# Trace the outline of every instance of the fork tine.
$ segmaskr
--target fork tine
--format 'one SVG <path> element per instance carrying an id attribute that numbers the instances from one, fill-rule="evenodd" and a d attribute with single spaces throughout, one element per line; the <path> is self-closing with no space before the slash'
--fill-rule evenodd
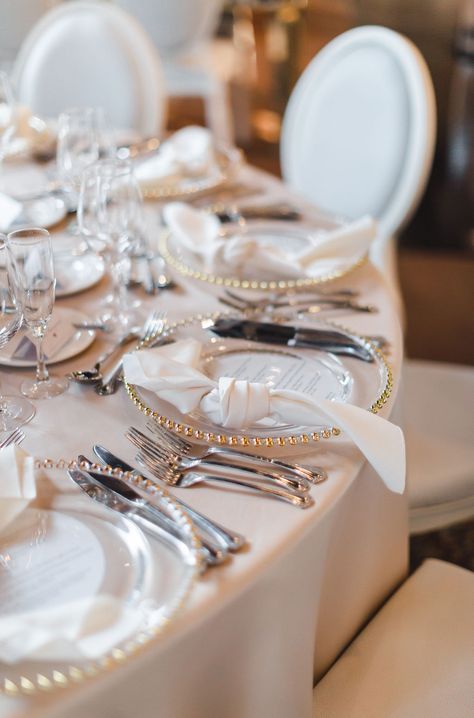
<path id="1" fill-rule="evenodd" d="M 162 440 L 171 446 L 174 446 L 178 451 L 188 452 L 192 448 L 192 444 L 183 437 L 173 434 L 158 424 L 154 421 L 148 421 L 146 426 Z"/>

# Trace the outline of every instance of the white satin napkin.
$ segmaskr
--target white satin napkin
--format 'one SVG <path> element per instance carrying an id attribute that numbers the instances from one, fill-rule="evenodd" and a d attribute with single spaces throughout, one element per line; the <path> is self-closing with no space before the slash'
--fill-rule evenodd
<path id="1" fill-rule="evenodd" d="M 403 494 L 405 479 L 405 451 L 403 434 L 399 427 L 368 411 L 352 405 L 326 400 L 317 401 L 297 391 L 273 389 L 262 383 L 255 383 L 228 377 L 221 377 L 215 382 L 199 370 L 202 344 L 194 339 L 187 339 L 153 349 L 141 350 L 124 356 L 123 365 L 126 381 L 152 391 L 161 399 L 175 406 L 181 413 L 186 414 L 198 408 L 202 411 L 216 424 L 226 428 L 239 429 L 255 425 L 260 420 L 270 417 L 276 424 L 294 424 L 298 426 L 337 425 L 352 440 L 392 491 Z"/>
<path id="2" fill-rule="evenodd" d="M 190 176 L 202 176 L 214 162 L 214 155 L 212 137 L 211 133 L 205 128 L 197 126 L 190 126 L 176 132 L 160 146 L 159 151 L 150 159 L 137 163 L 135 170 L 135 174 L 140 184 L 147 184 L 166 179 L 174 179 L 183 175 Z"/>
<path id="3" fill-rule="evenodd" d="M 301 251 L 288 251 L 282 245 L 281 238 L 272 241 L 272 237 L 256 239 L 252 236 L 252 230 L 233 235 L 223 236 L 223 229 L 220 221 L 216 216 L 194 208 L 182 202 L 174 202 L 166 205 L 163 211 L 163 217 L 172 234 L 184 248 L 202 259 L 206 271 L 215 272 L 224 268 L 242 272 L 246 264 L 252 271 L 259 270 L 266 276 L 275 276 L 296 277 L 304 275 L 310 276 L 319 273 L 322 261 L 326 264 L 343 259 L 356 260 L 365 254 L 376 235 L 377 227 L 376 222 L 370 216 L 365 216 L 346 225 L 333 230 L 316 230 L 311 233 L 312 241 L 308 247 Z"/>
<path id="4" fill-rule="evenodd" d="M 22 203 L 5 194 L 0 192 L 0 231 L 4 232 L 8 232 L 10 227 L 12 224 L 22 212 Z"/>
<path id="5" fill-rule="evenodd" d="M 16 519 L 19 515 L 36 496 L 36 490 L 34 468 L 34 459 L 17 446 L 11 445 L 0 450 L 0 531 L 7 527 L 10 523 Z"/>
<path id="6" fill-rule="evenodd" d="M 112 596 L 106 595 L 99 595 L 68 602 L 58 606 L 9 615 L 3 615 L 0 619 L 0 661 L 11 665 L 25 659 L 36 660 L 72 661 L 99 658 L 139 628 L 144 620 L 140 610 L 133 610 Z"/>

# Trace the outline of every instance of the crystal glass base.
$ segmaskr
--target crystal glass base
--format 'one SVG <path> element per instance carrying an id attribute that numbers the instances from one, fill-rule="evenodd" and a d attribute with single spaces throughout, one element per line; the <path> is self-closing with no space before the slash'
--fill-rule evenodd
<path id="1" fill-rule="evenodd" d="M 65 392 L 69 386 L 69 382 L 66 378 L 51 376 L 46 381 L 38 381 L 35 379 L 28 379 L 23 382 L 21 386 L 21 391 L 24 396 L 33 399 L 48 399 L 59 395 Z"/>
<path id="2" fill-rule="evenodd" d="M 6 396 L 2 395 L 0 398 L 0 431 L 11 431 L 28 422 L 34 417 L 36 411 L 33 405 L 26 399 L 19 396 Z"/>

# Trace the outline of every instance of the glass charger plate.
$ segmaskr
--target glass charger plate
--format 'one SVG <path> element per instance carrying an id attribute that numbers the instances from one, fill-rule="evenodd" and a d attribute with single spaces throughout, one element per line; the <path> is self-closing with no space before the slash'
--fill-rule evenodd
<path id="1" fill-rule="evenodd" d="M 225 376 L 265 383 L 273 387 L 299 391 L 317 400 L 331 399 L 356 405 L 377 414 L 390 397 L 393 384 L 391 369 L 382 352 L 367 339 L 350 332 L 335 324 L 320 323 L 321 327 L 337 329 L 346 332 L 348 336 L 369 351 L 375 361 L 369 363 L 343 355 L 338 355 L 315 349 L 290 348 L 284 345 L 268 344 L 240 339 L 217 337 L 208 328 L 219 318 L 237 317 L 239 313 L 217 312 L 209 315 L 197 315 L 171 325 L 169 329 L 169 337 L 176 340 L 193 337 L 203 343 L 203 351 L 200 370 L 213 379 Z M 214 424 L 204 413 L 197 411 L 182 415 L 177 408 L 140 387 L 125 383 L 128 395 L 139 410 L 170 430 L 208 444 L 215 443 L 241 447 L 285 447 L 310 443 L 337 436 L 341 433 L 337 426 L 299 426 L 273 422 L 269 419 L 264 419 L 252 426 L 234 430 Z M 297 325 L 314 329 L 319 326 L 313 320 L 299 320 Z"/>
<path id="2" fill-rule="evenodd" d="M 231 180 L 242 161 L 242 152 L 236 147 L 220 147 L 215 150 L 216 163 L 209 167 L 206 173 L 198 175 L 182 175 L 176 178 L 157 180 L 140 180 L 139 184 L 145 198 L 152 199 L 177 199 L 187 197 L 196 196 L 219 188 Z"/>
<path id="3" fill-rule="evenodd" d="M 82 495 L 57 494 L 46 508 L 29 507 L 8 527 L 0 534 L 0 596 L 3 618 L 35 609 L 58 611 L 69 602 L 105 594 L 118 601 L 128 611 L 108 626 L 95 629 L 87 639 L 90 647 L 95 640 L 108 647 L 104 653 L 91 659 L 67 655 L 67 650 L 62 647 L 63 657 L 24 658 L 16 663 L 0 662 L 0 692 L 10 695 L 28 694 L 83 681 L 124 662 L 144 645 L 155 638 L 184 605 L 200 569 L 199 546 L 191 524 L 171 498 L 156 488 L 134 479 L 143 491 L 154 494 L 154 499 L 181 525 L 186 543 L 180 544 L 144 532 L 128 518 Z M 45 460 L 36 463 L 51 468 L 52 462 Z"/>
<path id="4" fill-rule="evenodd" d="M 160 237 L 159 244 L 160 252 L 165 260 L 182 275 L 219 286 L 251 290 L 271 290 L 310 287 L 343 277 L 363 264 L 366 259 L 366 254 L 345 258 L 324 259 L 316 263 L 311 275 L 287 275 L 275 276 L 275 270 L 270 267 L 267 272 L 264 267 L 258 267 L 250 260 L 244 263 L 236 277 L 235 263 L 230 262 L 228 267 L 223 264 L 218 273 L 207 271 L 202 257 L 186 249 L 173 234 L 166 232 Z M 283 227 L 281 222 L 277 224 L 256 222 L 251 225 L 238 225 L 224 230 L 226 236 L 234 236 L 249 237 L 258 244 L 267 245 L 282 249 L 286 252 L 298 253 L 317 245 L 316 227 Z"/>

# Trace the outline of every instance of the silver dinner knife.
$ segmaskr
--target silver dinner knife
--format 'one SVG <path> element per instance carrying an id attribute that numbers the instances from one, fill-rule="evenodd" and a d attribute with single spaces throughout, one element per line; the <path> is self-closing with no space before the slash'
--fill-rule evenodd
<path id="1" fill-rule="evenodd" d="M 293 348 L 309 348 L 318 349 L 337 354 L 344 354 L 368 362 L 374 362 L 372 354 L 361 344 L 357 342 L 349 335 L 331 328 L 319 329 L 267 322 L 262 322 L 230 317 L 222 317 L 210 324 L 206 319 L 205 328 L 222 337 L 229 337 L 270 344 L 283 345 Z"/>
<path id="2" fill-rule="evenodd" d="M 181 537 L 177 537 L 161 524 L 144 516 L 137 510 L 132 510 L 127 502 L 121 500 L 99 484 L 85 471 L 78 469 L 70 469 L 67 474 L 81 490 L 90 498 L 132 520 L 146 532 L 157 538 L 163 537 L 168 541 L 174 544 L 185 546 L 185 543 Z"/>
<path id="3" fill-rule="evenodd" d="M 230 551 L 236 551 L 242 548 L 247 542 L 244 536 L 221 525 L 200 513 L 187 504 L 178 499 L 173 495 L 175 502 L 188 514 L 199 530 L 212 537 L 220 543 L 224 543 L 224 546 Z M 114 468 L 118 468 L 136 475 L 143 475 L 140 471 L 135 469 L 127 463 L 100 445 L 94 445 L 93 450 L 101 462 Z"/>
<path id="4" fill-rule="evenodd" d="M 179 528 L 174 521 L 158 508 L 148 502 L 126 482 L 114 477 L 109 477 L 103 474 L 88 469 L 82 472 L 89 476 L 93 483 L 102 489 L 107 497 L 111 508 L 115 508 L 114 501 L 123 514 L 123 506 L 128 507 L 128 515 L 132 520 L 136 517 L 152 523 L 168 533 L 179 541 L 183 541 L 183 537 Z M 217 565 L 226 560 L 227 555 L 221 546 L 201 536 L 202 550 L 206 562 L 210 565 Z M 79 461 L 85 461 L 89 463 L 87 458 L 83 456 L 78 456 Z"/>

